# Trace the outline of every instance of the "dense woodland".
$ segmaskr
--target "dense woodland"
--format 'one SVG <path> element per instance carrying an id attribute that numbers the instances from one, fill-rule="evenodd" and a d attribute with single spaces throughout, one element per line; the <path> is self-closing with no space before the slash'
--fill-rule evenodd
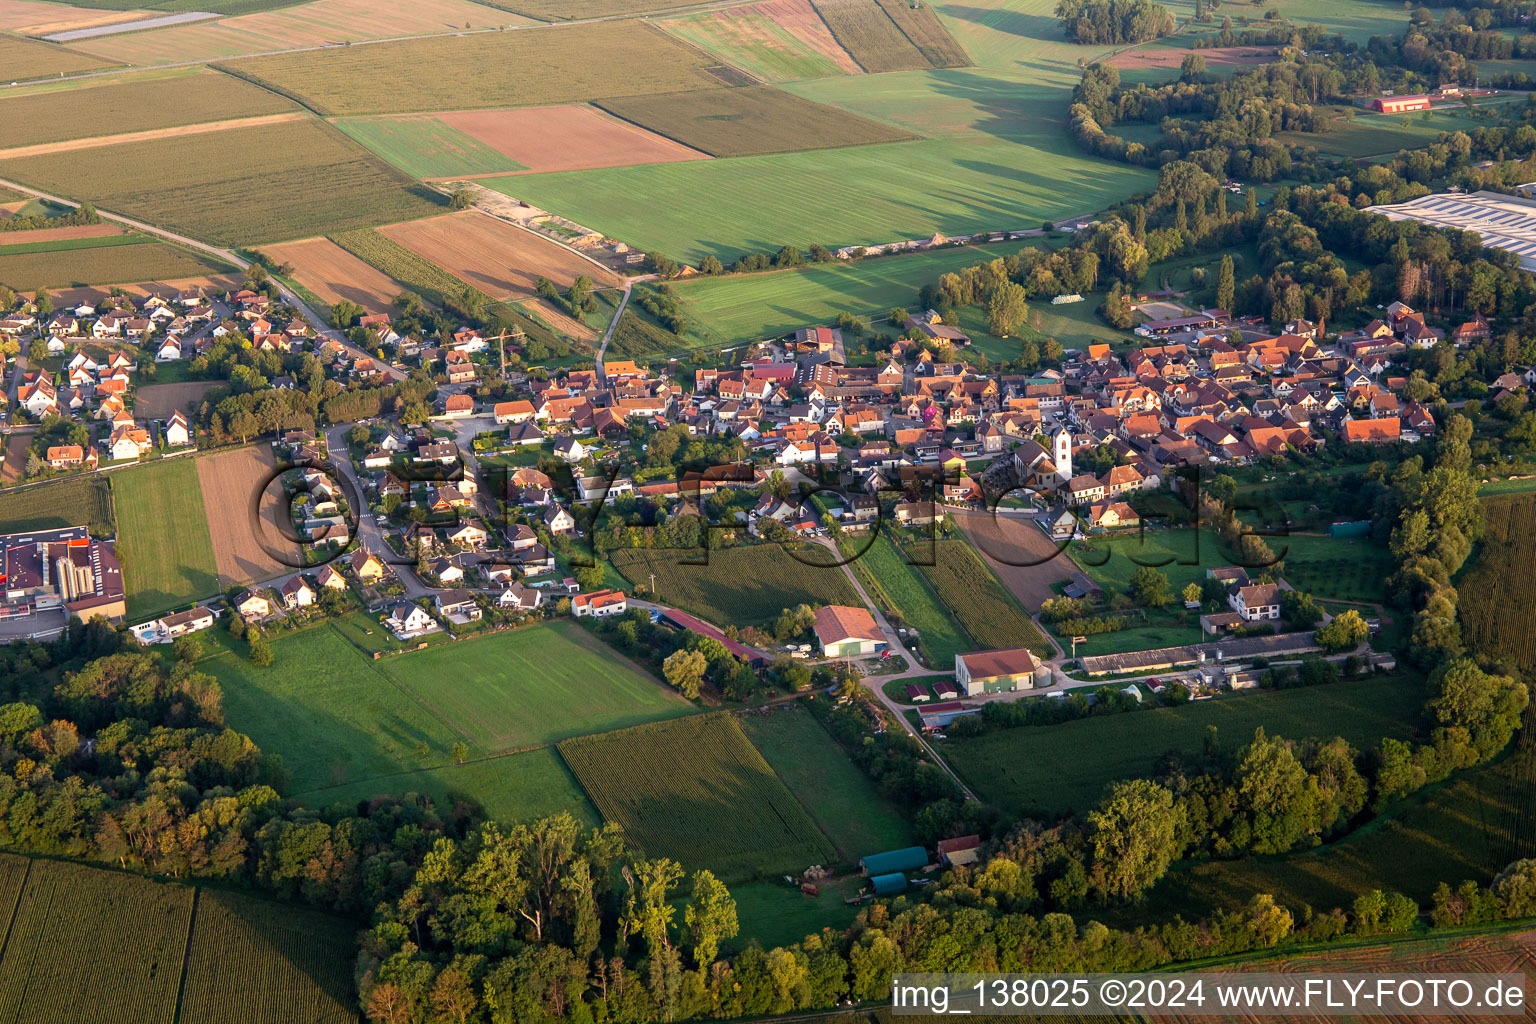
<path id="1" fill-rule="evenodd" d="M 1144 42 L 1170 34 L 1176 28 L 1176 20 L 1169 10 L 1153 0 L 1060 0 L 1056 9 L 1056 15 L 1068 39 L 1077 44 L 1122 44 Z"/>

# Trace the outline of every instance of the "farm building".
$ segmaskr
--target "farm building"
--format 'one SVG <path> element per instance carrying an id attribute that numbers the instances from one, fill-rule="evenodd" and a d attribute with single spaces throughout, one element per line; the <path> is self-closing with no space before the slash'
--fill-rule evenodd
<path id="1" fill-rule="evenodd" d="M 950 724 L 956 719 L 965 715 L 979 713 L 980 706 L 968 705 L 955 700 L 942 703 L 924 706 L 917 709 L 922 728 L 926 730 L 940 729 Z"/>
<path id="2" fill-rule="evenodd" d="M 968 697 L 983 693 L 1005 692 L 1047 684 L 1050 678 L 1050 670 L 1028 648 L 1014 648 L 956 655 L 955 679 Z"/>
<path id="3" fill-rule="evenodd" d="M 754 669 L 762 667 L 768 661 L 763 654 L 730 638 L 718 629 L 698 618 L 676 609 L 662 609 L 661 614 L 661 621 L 671 627 L 688 631 L 715 640 L 724 646 L 728 652 L 745 662 Z"/>
<path id="4" fill-rule="evenodd" d="M 978 853 L 981 842 L 979 835 L 973 834 L 944 840 L 936 844 L 939 861 L 944 864 L 954 866 L 975 863 L 978 858 Z"/>
<path id="5" fill-rule="evenodd" d="M 1399 97 L 1382 97 L 1375 100 L 1372 105 L 1375 110 L 1382 113 L 1391 114 L 1431 109 L 1431 98 L 1423 94 Z"/>
<path id="6" fill-rule="evenodd" d="M 904 891 L 909 886 L 904 874 L 897 872 L 873 876 L 870 881 L 875 895 L 880 896 L 890 895 Z"/>
<path id="7" fill-rule="evenodd" d="M 816 610 L 814 631 L 823 654 L 827 657 L 840 657 L 861 656 L 876 653 L 888 646 L 872 616 L 866 609 L 847 606 L 827 606 Z"/>
<path id="8" fill-rule="evenodd" d="M 872 877 L 898 872 L 922 870 L 929 862 L 925 847 L 913 846 L 907 848 L 882 852 L 862 858 L 859 863 L 862 872 L 866 875 Z"/>

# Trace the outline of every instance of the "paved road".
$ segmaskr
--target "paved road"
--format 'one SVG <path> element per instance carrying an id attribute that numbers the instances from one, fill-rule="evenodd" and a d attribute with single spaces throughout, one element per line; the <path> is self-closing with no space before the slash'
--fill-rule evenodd
<path id="1" fill-rule="evenodd" d="M 354 488 L 357 505 L 359 539 L 368 550 L 382 557 L 392 551 L 385 541 L 383 531 L 372 514 L 367 509 L 365 496 L 366 492 L 350 457 L 345 435 L 352 425 L 342 423 L 325 432 L 331 452 L 338 453 L 333 460 L 344 478 Z M 394 566 L 396 573 L 405 589 L 405 597 L 412 600 L 432 593 L 407 566 Z"/>

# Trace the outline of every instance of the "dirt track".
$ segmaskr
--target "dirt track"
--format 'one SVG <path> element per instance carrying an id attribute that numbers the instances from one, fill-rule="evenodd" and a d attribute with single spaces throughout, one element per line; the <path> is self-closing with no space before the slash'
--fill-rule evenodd
<path id="1" fill-rule="evenodd" d="M 0 160 L 46 155 L 196 134 L 219 132 L 232 129 L 276 124 L 300 120 L 309 115 L 301 111 L 209 122 L 199 124 L 46 143 L 0 150 Z"/>
<path id="2" fill-rule="evenodd" d="M 277 532 L 278 514 L 286 518 L 286 510 L 282 507 L 281 490 L 275 483 L 261 492 L 260 523 L 252 522 L 253 490 L 272 480 L 275 463 L 269 448 L 257 445 L 197 459 L 198 474 L 221 586 L 259 581 L 293 571 L 294 566 L 274 558 L 268 549 L 287 552 L 289 562 L 298 562 L 298 547 Z"/>
<path id="3" fill-rule="evenodd" d="M 293 278 L 329 305 L 344 300 L 354 302 L 373 313 L 390 312 L 394 298 L 406 289 L 400 284 L 326 238 L 315 238 L 293 242 L 263 246 L 261 250 L 280 263 L 290 263 L 294 268 Z"/>
<path id="4" fill-rule="evenodd" d="M 561 288 L 567 287 L 577 275 L 585 275 L 599 287 L 611 287 L 619 284 L 619 275 L 599 267 L 558 244 L 477 211 L 471 210 L 442 216 L 381 227 L 379 232 L 497 299 L 532 296 L 536 280 L 542 275 Z"/>

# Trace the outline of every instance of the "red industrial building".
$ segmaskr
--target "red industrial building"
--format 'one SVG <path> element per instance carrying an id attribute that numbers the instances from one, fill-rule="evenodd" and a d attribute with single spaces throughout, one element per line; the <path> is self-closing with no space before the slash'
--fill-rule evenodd
<path id="1" fill-rule="evenodd" d="M 1431 109 L 1431 102 L 1430 97 L 1423 95 L 1397 97 L 1384 97 L 1376 99 L 1373 104 L 1377 111 L 1388 114 Z"/>

